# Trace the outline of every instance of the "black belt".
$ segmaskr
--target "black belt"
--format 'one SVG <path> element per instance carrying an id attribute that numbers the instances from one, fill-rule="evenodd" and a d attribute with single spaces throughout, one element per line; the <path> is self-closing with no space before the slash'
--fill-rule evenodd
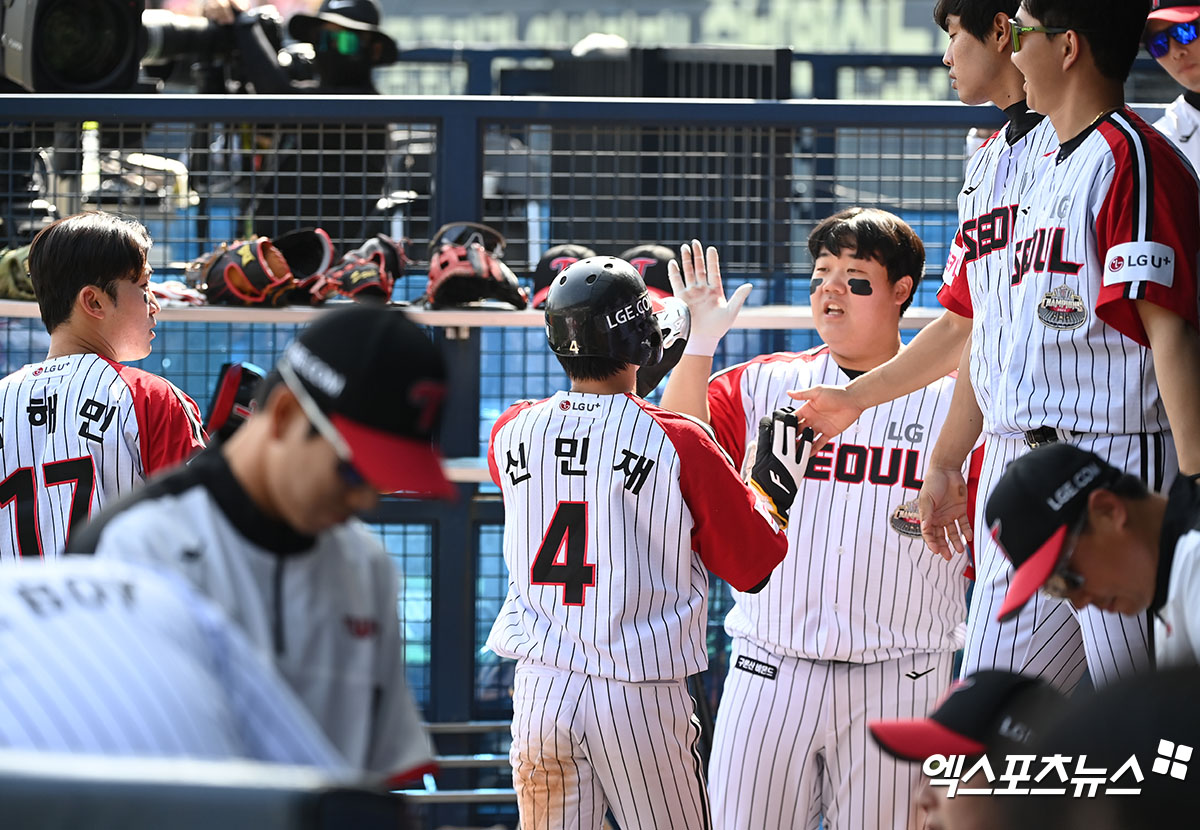
<path id="1" fill-rule="evenodd" d="M 1028 447 L 1032 449 L 1037 447 L 1056 443 L 1060 441 L 1060 437 L 1059 430 L 1049 427 L 1044 427 L 1036 429 L 1024 431 L 1024 440 Z"/>

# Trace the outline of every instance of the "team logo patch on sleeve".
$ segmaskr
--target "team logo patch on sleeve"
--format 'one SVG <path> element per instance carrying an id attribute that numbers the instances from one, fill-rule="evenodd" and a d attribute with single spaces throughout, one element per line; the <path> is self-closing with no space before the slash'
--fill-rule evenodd
<path id="1" fill-rule="evenodd" d="M 890 518 L 890 526 L 901 535 L 912 538 L 921 538 L 921 534 L 918 504 L 916 500 L 912 500 L 903 503 L 893 512 Z"/>
<path id="2" fill-rule="evenodd" d="M 1173 285 L 1174 273 L 1175 251 L 1169 246 L 1156 242 L 1144 241 L 1119 244 L 1109 249 L 1104 267 L 1103 282 L 1104 286 L 1141 282 L 1152 282 L 1169 288 Z"/>
<path id="3" fill-rule="evenodd" d="M 742 655 L 737 658 L 735 665 L 737 669 L 748 672 L 767 679 L 772 680 L 776 679 L 778 671 L 777 667 L 755 659 Z"/>
<path id="4" fill-rule="evenodd" d="M 1060 285 L 1045 294 L 1037 306 L 1037 315 L 1040 321 L 1049 328 L 1062 331 L 1076 329 L 1083 325 L 1087 318 L 1087 313 L 1081 297 L 1066 285 Z"/>
<path id="5" fill-rule="evenodd" d="M 948 286 L 952 284 L 959 271 L 962 266 L 965 252 L 963 248 L 956 243 L 952 244 L 948 255 L 942 277 L 943 283 Z"/>

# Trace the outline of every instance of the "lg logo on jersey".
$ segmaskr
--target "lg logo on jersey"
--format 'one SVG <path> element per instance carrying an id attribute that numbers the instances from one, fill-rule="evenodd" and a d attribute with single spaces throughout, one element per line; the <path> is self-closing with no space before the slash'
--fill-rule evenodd
<path id="1" fill-rule="evenodd" d="M 51 374 L 64 371 L 68 368 L 69 364 L 63 363 L 65 364 L 54 364 L 47 366 L 40 366 L 33 370 L 31 375 L 35 377 L 45 374 Z"/>
<path id="2" fill-rule="evenodd" d="M 1171 256 L 1162 256 L 1143 254 L 1132 256 L 1127 260 L 1121 256 L 1115 256 L 1108 265 L 1108 270 L 1115 273 L 1123 269 L 1126 265 L 1134 267 L 1159 269 L 1169 267 L 1172 263 Z"/>
<path id="3" fill-rule="evenodd" d="M 913 423 L 905 425 L 902 430 L 896 422 L 890 422 L 885 436 L 888 440 L 897 441 L 906 441 L 911 444 L 915 444 L 921 442 L 924 437 L 924 428 L 922 424 L 918 423 Z"/>
<path id="4" fill-rule="evenodd" d="M 580 414 L 585 414 L 594 413 L 601 408 L 602 404 L 598 402 L 574 401 L 564 400 L 559 403 L 559 411 Z"/>

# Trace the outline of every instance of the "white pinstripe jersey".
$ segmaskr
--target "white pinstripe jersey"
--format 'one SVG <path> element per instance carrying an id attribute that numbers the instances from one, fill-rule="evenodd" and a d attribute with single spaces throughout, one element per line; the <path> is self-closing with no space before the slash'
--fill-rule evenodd
<path id="1" fill-rule="evenodd" d="M 0 381 L 0 561 L 17 557 L 56 557 L 66 546 L 70 529 L 111 501 L 142 483 L 151 473 L 179 464 L 205 443 L 197 404 L 167 380 L 94 354 L 74 354 L 28 365 Z"/>
<path id="2" fill-rule="evenodd" d="M 1135 300 L 1143 298 L 1174 311 L 1195 327 L 1198 318 L 1196 279 L 1197 257 L 1200 246 L 1200 194 L 1193 171 L 1172 144 L 1129 110 L 1109 114 L 1062 149 L 1042 158 L 1016 219 L 1007 283 L 971 286 L 969 300 L 952 284 L 950 290 L 960 302 L 971 302 L 975 313 L 971 378 L 983 412 L 985 432 L 1010 435 L 1046 426 L 1091 433 L 1133 433 L 1166 431 L 1169 427 Z"/>
<path id="3" fill-rule="evenodd" d="M 1007 139 L 1011 123 L 995 133 L 971 158 L 958 199 L 959 229 L 949 254 L 938 299 L 950 311 L 973 319 L 972 346 L 972 377 L 981 407 L 986 413 L 991 405 L 992 390 L 987 384 L 999 369 L 999 356 L 993 346 L 996 320 L 987 314 L 974 315 L 974 307 L 987 308 L 991 301 L 1007 306 L 1009 298 L 997 289 L 1009 284 L 1014 227 L 1023 196 L 1031 189 L 1036 171 L 1046 154 L 1057 150 L 1059 142 L 1051 122 L 1043 117 L 1033 128 L 1011 143 Z"/>
<path id="4" fill-rule="evenodd" d="M 9 563 L 0 569 L 0 747 L 58 752 L 218 759 L 239 758 L 317 766 L 345 772 L 346 766 L 272 667 L 257 654 L 230 620 L 177 579 L 167 578 L 127 564 L 68 557 L 53 563 Z"/>
<path id="5" fill-rule="evenodd" d="M 632 395 L 602 395 L 562 392 L 541 402 L 520 402 L 504 413 L 493 428 L 488 458 L 493 480 L 502 488 L 505 508 L 504 555 L 509 571 L 509 592 L 488 639 L 488 647 L 500 655 L 618 680 L 634 682 L 683 678 L 706 668 L 707 569 L 743 588 L 752 588 L 768 576 L 784 555 L 786 540 L 706 429 L 693 419 L 658 408 Z"/>
<path id="6" fill-rule="evenodd" d="M 819 660 L 875 662 L 920 652 L 953 650 L 961 646 L 965 612 L 964 557 L 949 562 L 928 553 L 921 538 L 916 501 L 928 455 L 949 409 L 954 383 L 949 376 L 911 394 L 871 409 L 811 459 L 787 528 L 789 554 L 761 594 L 734 593 L 735 605 L 726 619 L 726 631 L 784 655 Z M 836 365 L 826 346 L 804 352 L 767 354 L 713 375 L 707 394 L 713 426 L 721 444 L 748 469 L 753 460 L 759 419 L 792 402 L 785 391 L 825 384 L 844 385 L 851 379 Z"/>

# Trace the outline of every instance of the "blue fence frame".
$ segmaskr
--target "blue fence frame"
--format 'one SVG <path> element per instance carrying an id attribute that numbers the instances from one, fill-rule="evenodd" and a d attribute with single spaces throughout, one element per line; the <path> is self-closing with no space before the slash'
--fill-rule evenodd
<path id="1" fill-rule="evenodd" d="M 107 124 L 158 122 L 231 121 L 255 123 L 302 120 L 314 124 L 378 124 L 416 122 L 436 125 L 439 144 L 432 184 L 432 226 L 483 214 L 484 137 L 488 124 L 521 121 L 538 124 L 679 125 L 702 127 L 742 126 L 824 128 L 884 128 L 898 133 L 932 127 L 965 131 L 974 126 L 999 126 L 1002 115 L 993 108 L 969 108 L 957 103 L 936 103 L 603 99 L 473 96 L 449 98 L 418 97 L 264 96 L 0 96 L 0 124 L 100 121 Z M 456 504 L 432 504 L 390 500 L 381 505 L 372 521 L 433 525 L 432 661 L 428 718 L 439 721 L 465 721 L 473 717 L 475 631 L 473 627 L 479 526 L 503 523 L 502 505 L 494 495 L 480 495 L 474 485 L 463 485 Z M 478 449 L 480 330 L 473 327 L 465 337 L 439 339 L 456 371 L 442 443 L 446 455 L 476 456 Z M 465 741 L 439 739 L 443 753 L 468 752 Z M 464 807 L 438 814 L 442 821 L 464 821 Z M 1142 115 L 1154 119 L 1162 108 L 1145 107 Z M 485 65 L 490 85 L 490 55 Z M 877 55 L 868 64 L 879 65 Z"/>

